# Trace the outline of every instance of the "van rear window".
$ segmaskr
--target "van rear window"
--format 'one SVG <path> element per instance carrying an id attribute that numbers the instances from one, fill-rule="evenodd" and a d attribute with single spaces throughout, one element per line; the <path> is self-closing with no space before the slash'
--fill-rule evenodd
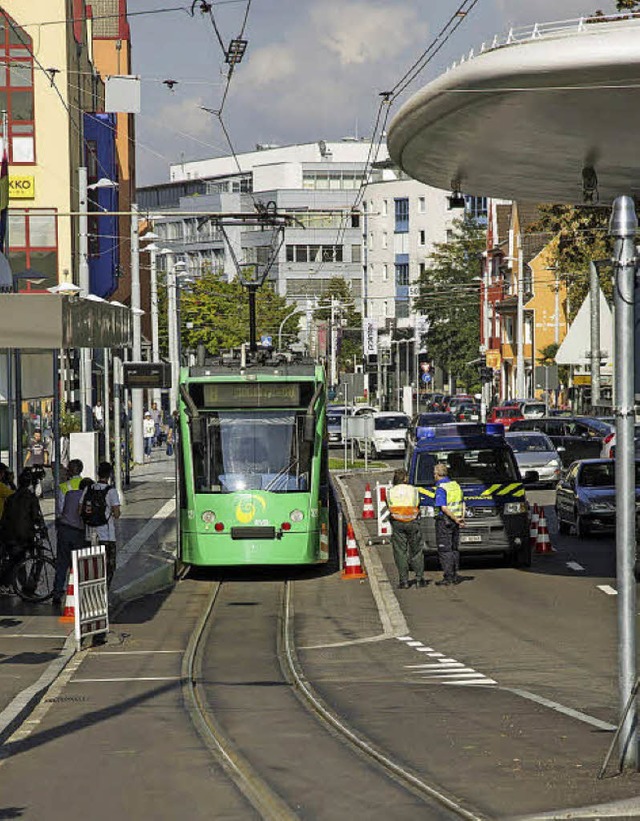
<path id="1" fill-rule="evenodd" d="M 445 451 L 418 454 L 415 476 L 412 481 L 416 485 L 434 485 L 434 479 L 433 470 L 436 463 L 441 462 L 447 465 L 449 469 L 449 477 L 463 484 L 488 484 L 512 482 L 520 481 L 518 470 L 511 451 L 506 448 L 497 448 L 490 450 L 463 450 Z"/>

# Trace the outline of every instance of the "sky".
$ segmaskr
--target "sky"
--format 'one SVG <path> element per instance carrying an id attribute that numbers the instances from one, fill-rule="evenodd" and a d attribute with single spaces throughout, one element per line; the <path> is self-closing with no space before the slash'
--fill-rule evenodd
<path id="1" fill-rule="evenodd" d="M 235 152 L 254 150 L 256 143 L 287 144 L 372 135 L 381 93 L 393 87 L 460 6 L 462 0 L 251 0 L 245 33 L 248 44 L 244 58 L 233 74 L 222 113 L 223 129 L 217 116 L 201 110 L 201 106 L 217 111 L 221 104 L 228 69 L 211 20 L 197 11 L 193 18 L 183 10 L 132 16 L 133 72 L 142 78 L 142 110 L 136 122 L 138 186 L 169 181 L 169 164 L 230 154 L 225 129 Z M 578 18 L 598 10 L 613 14 L 616 0 L 479 0 L 437 55 L 392 107 L 391 115 L 413 94 L 463 55 L 515 27 Z M 240 33 L 248 0 L 219 0 L 214 7 L 215 20 L 224 45 Z M 180 6 L 173 0 L 129 0 L 129 13 Z M 172 91 L 162 80 L 177 80 Z"/>

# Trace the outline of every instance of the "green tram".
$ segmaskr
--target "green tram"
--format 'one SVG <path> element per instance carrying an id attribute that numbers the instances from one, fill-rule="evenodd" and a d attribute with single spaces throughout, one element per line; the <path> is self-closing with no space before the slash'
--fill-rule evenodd
<path id="1" fill-rule="evenodd" d="M 251 364 L 236 362 L 230 367 L 225 364 L 182 368 L 179 395 L 180 427 L 178 458 L 179 469 L 179 557 L 183 563 L 196 566 L 318 564 L 328 561 L 328 464 L 325 437 L 326 381 L 323 367 L 310 363 Z"/>

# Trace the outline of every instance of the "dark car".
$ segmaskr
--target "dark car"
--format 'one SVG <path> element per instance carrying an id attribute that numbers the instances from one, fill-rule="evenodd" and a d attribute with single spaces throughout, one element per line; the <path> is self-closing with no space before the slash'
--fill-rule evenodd
<path id="1" fill-rule="evenodd" d="M 438 412 L 443 410 L 443 404 L 445 396 L 443 393 L 434 393 L 429 396 L 429 400 L 427 404 L 428 410 L 434 412 Z"/>
<path id="2" fill-rule="evenodd" d="M 430 412 L 426 413 L 420 413 L 413 417 L 411 424 L 407 432 L 407 442 L 412 441 L 424 434 L 425 429 L 441 425 L 454 423 L 456 421 L 454 415 L 448 412 Z"/>
<path id="3" fill-rule="evenodd" d="M 557 485 L 556 498 L 556 514 L 560 533 L 569 533 L 572 527 L 577 537 L 582 538 L 593 532 L 614 532 L 616 523 L 615 484 L 615 461 L 611 459 L 588 459 L 574 462 L 570 467 L 564 479 Z M 636 505 L 640 497 L 640 462 L 636 461 Z"/>
<path id="4" fill-rule="evenodd" d="M 457 422 L 478 422 L 480 419 L 480 405 L 476 403 L 466 403 L 466 402 L 456 407 L 454 414 Z"/>
<path id="5" fill-rule="evenodd" d="M 561 453 L 562 461 L 565 468 L 577 460 L 595 458 L 600 456 L 605 437 L 613 430 L 612 426 L 594 417 L 572 417 L 546 417 L 538 419 L 528 419 L 513 422 L 510 431 L 538 431 L 546 434 L 551 440 L 556 448 Z"/>

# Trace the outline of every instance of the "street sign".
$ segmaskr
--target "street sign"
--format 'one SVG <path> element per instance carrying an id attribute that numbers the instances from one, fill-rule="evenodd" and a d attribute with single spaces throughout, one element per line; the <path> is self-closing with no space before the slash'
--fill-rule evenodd
<path id="1" fill-rule="evenodd" d="M 272 347 L 272 336 L 268 335 L 262 335 L 261 338 L 260 342 L 261 346 L 265 348 L 269 348 Z"/>
<path id="2" fill-rule="evenodd" d="M 485 354 L 486 360 L 486 366 L 496 370 L 500 369 L 501 365 L 501 351 L 497 349 L 488 349 Z"/>
<path id="3" fill-rule="evenodd" d="M 124 377 L 123 382 L 124 386 L 128 388 L 148 389 L 171 388 L 171 369 L 170 364 L 165 362 L 157 363 L 141 362 L 143 363 L 125 363 L 123 366 L 123 373 Z"/>
<path id="4" fill-rule="evenodd" d="M 424 383 L 430 383 L 432 378 L 431 374 L 429 373 L 423 373 L 421 376 L 421 381 Z"/>

